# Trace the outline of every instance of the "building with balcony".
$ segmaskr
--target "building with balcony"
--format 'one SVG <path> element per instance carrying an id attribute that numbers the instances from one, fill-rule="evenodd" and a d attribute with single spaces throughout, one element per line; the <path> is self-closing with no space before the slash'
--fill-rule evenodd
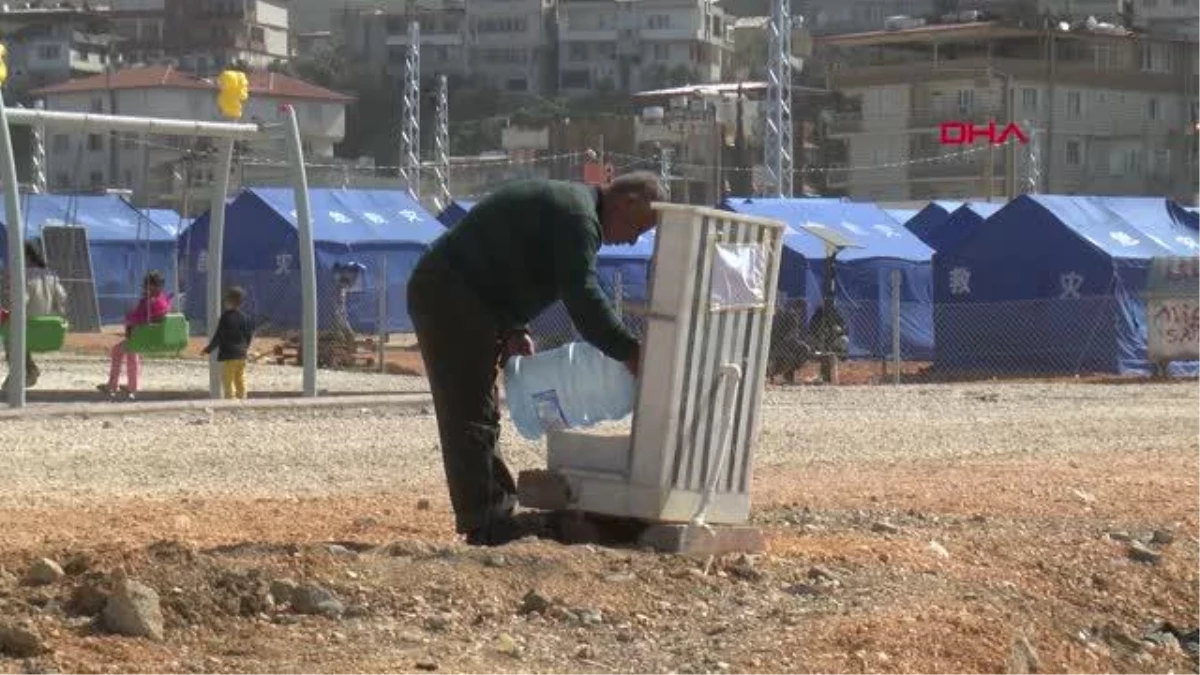
<path id="1" fill-rule="evenodd" d="M 562 0 L 558 10 L 558 69 L 560 90 L 566 93 L 582 93 L 607 89 L 634 91 L 719 82 L 731 61 L 733 50 L 733 21 L 714 0 Z"/>
<path id="2" fill-rule="evenodd" d="M 468 71 L 468 52 L 465 45 L 467 20 L 464 0 L 411 0 L 393 4 L 387 9 L 355 7 L 347 6 L 334 11 L 335 20 L 332 42 L 345 50 L 348 61 L 383 75 L 402 87 L 409 41 L 409 24 L 416 20 L 420 26 L 421 71 L 425 74 L 465 75 Z"/>
<path id="3" fill-rule="evenodd" d="M 46 168 L 49 187 L 56 191 L 74 191 L 104 187 L 131 189 L 141 203 L 178 207 L 185 189 L 173 176 L 184 157 L 192 150 L 207 158 L 210 140 L 156 135 L 48 132 L 46 139 Z M 68 81 L 35 91 L 50 110 L 216 121 L 222 120 L 216 104 L 217 89 L 213 81 L 200 78 L 167 65 L 123 69 L 110 74 Z M 320 163 L 333 157 L 334 145 L 345 136 L 345 110 L 350 97 L 281 74 L 255 70 L 249 74 L 250 96 L 244 107 L 244 121 L 281 122 L 281 106 L 288 103 L 296 109 L 307 159 Z M 279 162 L 286 173 L 287 152 L 282 137 L 248 143 L 244 150 L 254 159 Z M 212 168 L 201 162 L 191 175 L 188 196 L 203 203 L 212 180 Z"/>
<path id="4" fill-rule="evenodd" d="M 853 111 L 835 115 L 828 125 L 829 136 L 845 144 L 847 169 L 830 175 L 830 184 L 855 198 L 883 201 L 1014 195 L 1033 186 L 1040 192 L 1116 195 L 1165 195 L 1191 199 L 1197 183 L 1197 44 L 1193 41 L 1106 34 L 1084 31 L 1036 30 L 995 23 L 971 23 L 817 38 L 818 46 L 830 50 L 829 85 L 854 101 Z M 994 146 L 983 138 L 970 145 L 945 145 L 939 131 L 945 122 L 1018 124 L 1031 142 Z"/>
<path id="5" fill-rule="evenodd" d="M 155 63 L 167 57 L 168 41 L 166 31 L 166 0 L 110 0 L 107 12 L 115 32 L 121 37 L 120 50 L 123 59 L 127 64 Z"/>
<path id="6" fill-rule="evenodd" d="M 122 50 L 128 63 L 156 63 L 163 59 L 171 59 L 184 68 L 206 74 L 218 71 L 232 64 L 243 63 L 252 68 L 262 68 L 290 59 L 288 0 L 109 0 L 107 12 L 123 39 Z"/>
<path id="7" fill-rule="evenodd" d="M 424 75 L 444 74 L 478 78 L 506 91 L 521 93 L 541 93 L 553 90 L 557 80 L 554 70 L 554 4 L 544 0 L 493 0 L 471 3 L 460 0 L 409 0 L 391 3 L 387 8 L 347 6 L 335 11 L 333 42 L 345 49 L 352 60 L 395 81 L 403 80 L 409 41 L 408 28 L 412 20 L 420 23 L 421 70 Z"/>
<path id="8" fill-rule="evenodd" d="M 517 93 L 546 93 L 555 91 L 557 86 L 557 7 L 554 0 L 488 0 L 467 3 L 468 24 L 469 66 L 472 74 L 494 83 L 502 90 Z"/>
<path id="9" fill-rule="evenodd" d="M 11 79 L 9 86 L 19 92 L 76 77 L 102 73 L 115 62 L 118 39 L 113 33 L 107 17 L 100 13 L 88 10 L 71 8 L 14 8 L 6 6 L 0 14 L 0 36 L 8 50 L 7 63 Z"/>

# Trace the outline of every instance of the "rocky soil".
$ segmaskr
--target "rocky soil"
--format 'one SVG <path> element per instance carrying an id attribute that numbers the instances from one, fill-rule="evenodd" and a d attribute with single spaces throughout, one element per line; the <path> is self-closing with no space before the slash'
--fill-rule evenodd
<path id="1" fill-rule="evenodd" d="M 471 549 L 453 538 L 432 416 L 382 405 L 344 410 L 228 411 L 86 418 L 0 422 L 0 569 L 0 672 L 478 672 L 1195 672 L 1200 521 L 1197 390 L 1189 385 L 1003 385 L 810 388 L 768 392 L 755 484 L 755 520 L 769 535 L 763 555 L 695 559 L 636 550 L 529 540 L 494 549 Z M 542 450 L 505 433 L 504 452 L 517 467 L 538 466 Z"/>

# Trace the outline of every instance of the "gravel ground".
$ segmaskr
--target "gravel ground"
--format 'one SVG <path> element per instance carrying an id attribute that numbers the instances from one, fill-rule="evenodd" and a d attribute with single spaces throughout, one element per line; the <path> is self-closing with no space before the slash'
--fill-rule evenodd
<path id="1" fill-rule="evenodd" d="M 454 539 L 432 415 L 380 404 L 369 408 L 249 410 L 0 421 L 0 673 L 63 672 L 1122 672 L 1198 672 L 1198 392 L 1195 383 L 1171 385 L 1026 384 L 882 387 L 811 387 L 767 392 L 758 449 L 753 520 L 768 538 L 765 555 L 690 558 L 626 549 L 526 539 L 495 550 L 467 547 Z M 108 607 L 128 605 L 127 577 L 158 593 L 132 622 L 116 622 Z M 507 432 L 503 449 L 517 468 L 541 465 L 545 452 Z M 137 638 L 143 625 L 156 629 L 162 639 Z"/>
<path id="2" fill-rule="evenodd" d="M 382 407 L 357 409 L 191 412 L 95 419 L 15 420 L 0 425 L 0 450 L 7 468 L 0 501 L 98 496 L 219 495 L 261 497 L 370 494 L 441 482 L 442 470 L 433 415 Z M 814 387 L 769 390 L 764 401 L 761 433 L 756 459 L 760 478 L 771 467 L 793 468 L 849 461 L 893 462 L 1011 455 L 1080 456 L 1096 451 L 1197 448 L 1197 387 L 1193 384 L 1086 385 L 1049 384 L 877 387 Z M 516 469 L 544 466 L 542 445 L 524 441 L 508 427 L 503 435 L 503 452 Z M 155 368 L 194 372 L 197 381 L 203 373 L 191 364 L 155 364 Z M 255 382 L 267 382 L 274 366 L 255 369 Z M 49 377 L 84 377 L 67 373 L 85 371 L 69 368 Z M 360 376 L 364 382 L 383 381 L 381 376 Z"/>
<path id="3" fill-rule="evenodd" d="M 68 392 L 95 394 L 95 386 L 107 380 L 108 360 L 98 357 L 59 353 L 47 358 L 37 358 L 42 375 L 36 387 L 30 390 L 30 398 L 39 400 Z M 185 392 L 208 391 L 208 370 L 206 362 L 187 359 L 144 359 L 141 387 L 147 397 L 163 392 Z M 333 392 L 386 393 L 393 392 L 427 391 L 428 385 L 424 378 L 404 375 L 386 375 L 377 373 L 319 370 L 317 378 L 318 389 Z M 249 363 L 247 369 L 247 382 L 252 398 L 256 392 L 299 392 L 302 387 L 302 369 L 295 366 L 280 366 L 264 363 Z"/>

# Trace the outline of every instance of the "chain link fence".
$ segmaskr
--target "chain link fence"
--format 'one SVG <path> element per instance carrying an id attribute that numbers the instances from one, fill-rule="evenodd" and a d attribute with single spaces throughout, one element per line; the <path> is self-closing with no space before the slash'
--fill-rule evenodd
<path id="1" fill-rule="evenodd" d="M 787 298 L 781 292 L 769 347 L 768 382 L 780 386 L 828 382 L 843 384 L 964 381 L 997 378 L 1043 378 L 1195 373 L 1195 367 L 1177 364 L 1165 369 L 1146 358 L 1147 333 L 1155 329 L 1146 315 L 1144 298 L 1132 295 L 995 302 L 917 302 L 911 298 L 930 298 L 930 289 L 903 288 L 909 277 L 891 278 L 874 298 L 852 297 L 842 287 L 829 307 L 819 297 Z M 327 392 L 423 391 L 427 386 L 406 306 L 407 279 L 422 247 L 385 251 L 368 243 L 318 247 L 318 387 Z M 290 393 L 301 391 L 301 298 L 294 235 L 286 235 L 281 247 L 249 265 L 227 254 L 222 276 L 223 287 L 239 286 L 247 291 L 245 310 L 261 322 L 252 352 L 251 388 Z M 181 241 L 175 253 L 178 270 L 164 269 L 180 311 L 191 320 L 192 344 L 176 360 L 180 373 L 159 380 L 152 375 L 163 359 L 151 367 L 146 386 L 195 392 L 207 391 L 208 369 L 198 352 L 212 333 L 206 317 L 207 264 Z M 459 200 L 475 199 L 508 180 L 530 177 L 580 179 L 585 158 L 580 152 L 533 160 L 479 159 L 454 166 L 452 192 Z M 643 336 L 647 265 L 602 264 L 601 284 L 626 324 L 635 335 Z M 308 165 L 310 186 L 351 190 L 399 189 L 399 179 L 387 168 L 338 163 Z M 290 167 L 279 160 L 247 157 L 234 168 L 231 197 L 245 187 L 290 186 Z M 121 338 L 121 326 L 106 325 L 103 334 L 73 334 L 68 351 L 99 379 L 107 368 L 107 351 Z M 529 324 L 539 350 L 582 339 L 563 304 L 556 303 Z M 206 210 L 209 199 L 191 166 L 183 182 L 165 166 L 160 195 L 187 206 L 193 216 Z M 138 298 L 97 286 L 100 304 L 131 308 Z M 433 219 L 445 205 L 432 202 L 435 185 L 421 183 L 423 217 Z M 126 271 L 163 267 L 161 260 L 130 261 Z M 1195 341 L 1195 320 L 1191 315 L 1175 331 Z M 53 386 L 77 387 L 93 376 L 74 375 Z M 260 228 L 262 222 L 227 222 L 227 227 Z M 343 276 L 350 265 L 358 274 L 352 280 Z"/>

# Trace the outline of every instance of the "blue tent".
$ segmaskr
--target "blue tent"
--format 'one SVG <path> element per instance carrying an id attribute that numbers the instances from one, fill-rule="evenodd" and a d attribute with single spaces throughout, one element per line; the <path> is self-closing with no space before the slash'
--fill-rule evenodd
<path id="1" fill-rule="evenodd" d="M 899 225 L 904 225 L 919 213 L 919 211 L 915 209 L 884 209 L 885 213 L 892 217 Z"/>
<path id="2" fill-rule="evenodd" d="M 173 287 L 176 273 L 174 236 L 116 195 L 102 195 L 24 194 L 21 200 L 22 214 L 26 223 L 26 239 L 40 238 L 43 226 L 80 226 L 86 230 L 101 320 L 102 324 L 118 324 L 141 297 L 141 281 L 148 271 L 157 270 L 163 274 L 168 288 Z M 7 230 L 0 232 L 0 256 L 7 256 Z"/>
<path id="3" fill-rule="evenodd" d="M 187 218 L 181 218 L 179 214 L 175 211 L 170 209 L 146 208 L 138 210 L 143 214 L 172 235 L 177 236 L 191 223 L 191 219 Z"/>
<path id="4" fill-rule="evenodd" d="M 333 271 L 335 264 L 357 262 L 367 267 L 360 287 L 348 292 L 347 307 L 350 326 L 361 333 L 378 331 L 378 273 L 386 265 L 388 331 L 405 332 L 412 330 L 406 302 L 406 286 L 413 267 L 432 241 L 444 231 L 434 218 L 403 191 L 384 190 L 309 189 L 318 279 L 318 319 L 320 329 L 332 328 L 337 292 Z M 223 277 L 227 285 L 239 285 L 247 290 L 250 311 L 266 316 L 274 329 L 299 329 L 302 309 L 299 285 L 298 236 L 292 188 L 246 188 L 227 204 Z M 206 314 L 209 217 L 207 213 L 197 218 L 179 237 L 180 265 L 187 295 L 187 313 L 194 326 L 202 328 Z"/>
<path id="5" fill-rule="evenodd" d="M 450 204 L 439 214 L 437 218 L 440 223 L 448 228 L 453 226 L 459 222 L 474 206 L 477 201 L 469 200 L 452 200 Z"/>
<path id="6" fill-rule="evenodd" d="M 961 205 L 949 213 L 945 219 L 931 228 L 922 240 L 935 251 L 954 246 L 956 242 L 1002 208 L 1000 204 L 981 202 L 969 202 Z"/>
<path id="7" fill-rule="evenodd" d="M 934 258 L 935 323 L 937 343 L 935 367 L 949 371 L 1056 372 L 1143 372 L 1147 371 L 1143 293 L 1151 257 L 1197 254 L 1196 233 L 1167 216 L 1165 208 L 1157 209 L 1158 217 L 1148 217 L 1152 209 L 1137 207 L 1139 216 L 1130 221 L 1111 206 L 1119 206 L 1131 213 L 1132 206 L 1094 197 L 1025 195 L 1009 203 L 950 247 L 938 251 Z"/>
<path id="8" fill-rule="evenodd" d="M 890 275 L 893 270 L 901 271 L 901 349 L 906 359 L 926 360 L 932 357 L 933 341 L 931 279 L 931 250 L 879 208 L 871 204 L 826 200 L 763 198 L 738 199 L 724 201 L 723 208 L 739 213 L 777 219 L 793 227 L 804 225 L 828 228 L 858 244 L 862 248 L 849 248 L 838 254 L 835 268 L 838 291 L 836 300 L 837 308 L 847 322 L 850 340 L 850 356 L 854 358 L 880 357 L 891 352 L 892 325 L 890 316 L 891 288 Z M 820 304 L 825 251 L 823 243 L 815 237 L 796 229 L 790 229 L 784 240 L 784 254 L 780 269 L 779 288 L 782 296 L 805 299 L 809 319 Z"/>

